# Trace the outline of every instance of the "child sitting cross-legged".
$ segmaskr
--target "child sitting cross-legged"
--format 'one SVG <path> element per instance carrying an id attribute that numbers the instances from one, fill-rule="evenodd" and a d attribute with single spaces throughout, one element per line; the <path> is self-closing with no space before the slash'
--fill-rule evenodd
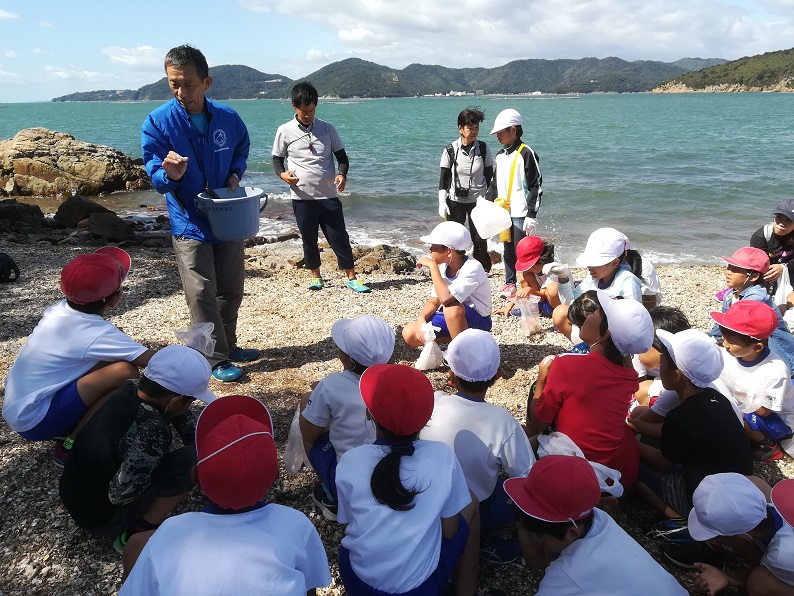
<path id="1" fill-rule="evenodd" d="M 791 382 L 789 369 L 786 363 L 770 349 L 769 343 L 777 327 L 778 318 L 775 310 L 760 301 L 742 300 L 729 307 L 724 313 L 712 312 L 711 316 L 719 327 L 723 340 L 723 346 L 729 355 L 725 359 L 725 368 L 722 378 L 744 414 L 746 433 L 753 445 L 755 459 L 762 462 L 782 459 L 783 455 L 782 449 L 794 453 L 792 434 L 794 427 L 794 387 Z"/>
<path id="2" fill-rule="evenodd" d="M 195 442 L 199 460 L 191 473 L 210 503 L 203 511 L 184 513 L 167 520 L 157 531 L 132 536 L 124 551 L 124 568 L 128 575 L 119 595 L 234 594 L 265 594 L 297 596 L 314 595 L 316 588 L 330 585 L 331 579 L 326 554 L 316 529 L 304 514 L 289 507 L 263 500 L 278 475 L 278 453 L 274 442 L 272 420 L 266 407 L 253 397 L 233 395 L 215 400 L 204 409 L 196 425 Z"/>

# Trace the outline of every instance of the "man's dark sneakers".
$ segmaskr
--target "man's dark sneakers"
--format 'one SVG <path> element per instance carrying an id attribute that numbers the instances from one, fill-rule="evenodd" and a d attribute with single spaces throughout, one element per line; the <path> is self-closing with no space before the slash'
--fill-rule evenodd
<path id="1" fill-rule="evenodd" d="M 521 554 L 520 548 L 517 542 L 500 536 L 491 536 L 484 539 L 480 546 L 480 559 L 494 564 L 501 565 L 512 563 L 520 558 Z"/>
<path id="2" fill-rule="evenodd" d="M 689 542 L 691 543 L 666 544 L 661 547 L 661 551 L 665 557 L 678 567 L 689 569 L 694 569 L 696 562 L 707 564 L 722 570 L 726 565 L 726 558 L 719 553 L 710 548 L 703 542 Z"/>
<path id="3" fill-rule="evenodd" d="M 667 543 L 690 543 L 695 541 L 688 532 L 688 528 L 685 521 L 679 520 L 666 519 L 653 526 L 646 534 L 647 537 Z"/>
<path id="4" fill-rule="evenodd" d="M 239 347 L 229 353 L 229 360 L 233 362 L 244 363 L 252 362 L 261 358 L 261 352 L 256 349 L 244 349 Z"/>
<path id="5" fill-rule="evenodd" d="M 338 502 L 333 499 L 330 494 L 322 483 L 318 482 L 314 487 L 313 491 L 312 498 L 314 504 L 322 514 L 324 518 L 330 521 L 337 521 Z"/>
<path id="6" fill-rule="evenodd" d="M 232 382 L 243 376 L 243 370 L 228 361 L 223 361 L 214 367 L 212 371 L 212 377 L 221 382 Z"/>

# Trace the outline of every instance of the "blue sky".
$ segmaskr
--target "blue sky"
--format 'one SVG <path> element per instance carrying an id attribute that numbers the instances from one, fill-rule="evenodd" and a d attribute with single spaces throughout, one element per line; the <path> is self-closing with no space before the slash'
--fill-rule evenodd
<path id="1" fill-rule="evenodd" d="M 211 65 L 244 64 L 262 71 L 298 79 L 333 61 L 355 56 L 399 69 L 411 63 L 438 64 L 452 67 L 497 66 L 514 59 L 603 57 L 672 61 L 685 57 L 717 57 L 729 59 L 792 47 L 794 38 L 794 0 L 472 0 L 408 2 L 404 0 L 341 0 L 302 2 L 279 0 L 199 0 L 188 2 L 65 0 L 0 0 L 0 103 L 42 101 L 73 92 L 103 89 L 135 89 L 163 77 L 162 59 L 169 48 L 187 42 L 203 50 Z"/>

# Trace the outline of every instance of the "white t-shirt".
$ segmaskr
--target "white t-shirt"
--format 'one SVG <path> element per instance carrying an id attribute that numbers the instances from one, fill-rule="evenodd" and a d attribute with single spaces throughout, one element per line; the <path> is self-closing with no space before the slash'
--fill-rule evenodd
<path id="1" fill-rule="evenodd" d="M 148 349 L 134 340 L 99 315 L 82 313 L 71 308 L 64 299 L 46 309 L 41 319 L 28 338 L 5 379 L 5 398 L 2 411 L 3 416 L 14 431 L 23 432 L 32 429 L 46 416 L 50 403 L 50 398 L 60 389 L 83 376 L 101 361 L 112 362 L 133 361 Z"/>
<path id="2" fill-rule="evenodd" d="M 347 524 L 341 545 L 349 550 L 351 566 L 358 577 L 371 586 L 388 593 L 403 593 L 421 585 L 438 567 L 442 534 L 440 519 L 454 517 L 472 501 L 462 469 L 451 449 L 442 443 L 422 440 L 414 442 L 415 450 L 414 455 L 401 457 L 400 474 L 403 486 L 421 491 L 414 498 L 414 508 L 404 511 L 396 511 L 374 499 L 370 485 L 372 471 L 390 448 L 376 444 L 364 445 L 350 450 L 340 460 L 337 468 L 338 522 Z"/>
<path id="3" fill-rule="evenodd" d="M 627 299 L 631 299 L 641 301 L 642 297 L 641 282 L 630 270 L 626 264 L 619 267 L 614 278 L 609 286 L 604 288 L 599 287 L 599 282 L 593 278 L 588 274 L 575 289 L 573 287 L 573 297 L 575 298 L 587 291 L 601 289 L 613 298 L 620 296 Z"/>
<path id="4" fill-rule="evenodd" d="M 765 567 L 776 577 L 783 582 L 794 587 L 794 531 L 791 526 L 784 522 L 782 527 L 775 534 L 771 540 L 766 551 L 761 560 L 761 564 Z"/>
<path id="5" fill-rule="evenodd" d="M 647 369 L 640 360 L 640 355 L 636 354 L 632 358 L 632 364 L 639 377 L 645 376 L 650 377 L 659 377 L 659 368 Z"/>
<path id="6" fill-rule="evenodd" d="M 338 197 L 338 191 L 334 183 L 336 172 L 334 160 L 334 152 L 344 149 L 344 144 L 333 125 L 316 117 L 307 128 L 294 117 L 277 129 L 271 155 L 288 158 L 287 170 L 295 170 L 295 175 L 300 179 L 297 184 L 289 186 L 292 200 L 314 200 Z"/>
<path id="7" fill-rule="evenodd" d="M 558 558 L 549 565 L 537 591 L 537 596 L 580 596 L 623 595 L 664 596 L 686 595 L 687 591 L 611 518 L 601 510 L 595 508 L 593 524 L 586 536 L 575 541 L 563 550 Z"/>
<path id="8" fill-rule="evenodd" d="M 359 389 L 360 376 L 347 370 L 342 372 L 333 373 L 322 379 L 312 393 L 302 414 L 307 421 L 319 427 L 329 427 L 329 438 L 337 454 L 337 462 L 347 450 L 365 444 L 375 441 L 375 430 L 372 424 L 366 422 L 366 408 Z"/>
<path id="9" fill-rule="evenodd" d="M 655 403 L 649 408 L 655 413 L 665 418 L 669 412 L 682 403 L 675 391 L 664 389 L 659 378 L 653 382 L 649 391 L 649 396 L 658 396 Z M 743 425 L 744 421 L 743 415 L 731 393 L 725 384 L 721 379 L 717 379 L 708 386 L 716 390 L 725 397 L 730 403 L 739 422 Z"/>
<path id="10" fill-rule="evenodd" d="M 435 403 L 432 417 L 420 434 L 421 439 L 443 442 L 453 449 L 464 472 L 468 486 L 480 502 L 490 497 L 497 482 L 500 469 L 510 477 L 525 477 L 535 462 L 535 458 L 524 430 L 517 421 L 505 408 L 483 401 L 477 401 L 458 395 L 450 395 L 438 390 L 435 394 Z"/>
<path id="11" fill-rule="evenodd" d="M 642 260 L 642 268 L 641 273 L 642 277 L 645 281 L 641 281 L 641 291 L 643 296 L 651 296 L 655 295 L 657 299 L 656 306 L 662 305 L 662 297 L 661 284 L 656 270 L 653 264 L 648 259 L 644 258 Z"/>
<path id="12" fill-rule="evenodd" d="M 448 277 L 448 265 L 444 263 L 438 267 L 451 295 L 462 304 L 470 306 L 483 317 L 491 315 L 493 306 L 489 280 L 481 264 L 475 258 L 467 257 L 455 277 Z M 431 297 L 438 297 L 434 287 L 431 291 Z"/>
<path id="13" fill-rule="evenodd" d="M 308 590 L 330 585 L 331 577 L 324 547 L 314 526 L 304 514 L 291 508 L 271 503 L 261 508 L 239 514 L 186 513 L 169 518 L 153 534 L 119 592 L 120 596 L 145 595 L 184 595 L 191 594 L 226 595 L 263 594 L 305 596 Z"/>
<path id="14" fill-rule="evenodd" d="M 787 364 L 775 353 L 767 349 L 767 355 L 752 363 L 747 363 L 727 354 L 724 359 L 725 365 L 721 376 L 743 413 L 752 413 L 763 407 L 777 413 L 790 428 L 794 428 L 794 387 L 791 382 L 790 374 Z"/>

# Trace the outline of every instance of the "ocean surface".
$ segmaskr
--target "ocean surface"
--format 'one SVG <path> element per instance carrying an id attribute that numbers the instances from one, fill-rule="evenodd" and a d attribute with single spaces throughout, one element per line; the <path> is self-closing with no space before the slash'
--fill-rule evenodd
<path id="1" fill-rule="evenodd" d="M 487 114 L 480 135 L 495 153 L 499 146 L 488 134 L 496 114 L 508 106 L 520 111 L 524 121 L 524 141 L 538 151 L 544 180 L 539 235 L 556 243 L 558 259 L 571 264 L 593 230 L 607 225 L 621 230 L 641 252 L 658 264 L 713 263 L 749 242 L 750 234 L 772 218 L 771 212 L 781 199 L 794 197 L 794 93 L 668 95 L 585 95 L 578 97 L 503 97 L 421 98 L 321 101 L 316 115 L 336 125 L 352 162 L 347 188 L 342 198 L 351 239 L 362 244 L 392 243 L 417 252 L 424 249 L 418 238 L 438 223 L 437 194 L 440 156 L 445 145 L 457 137 L 456 116 L 464 108 L 476 104 Z M 10 138 L 23 128 L 39 126 L 71 134 L 78 139 L 111 146 L 134 157 L 140 157 L 140 124 L 158 102 L 134 103 L 51 103 L 7 104 L 0 111 L 0 139 Z M 271 144 L 278 126 L 293 116 L 288 101 L 229 101 L 247 123 L 252 143 L 245 184 L 263 188 L 271 196 L 260 231 L 270 233 L 295 228 L 286 186 L 272 173 Z M 164 205 L 163 197 L 150 191 L 116 194 L 99 200 L 110 207 L 128 214 L 152 215 L 140 209 L 140 205 Z"/>

